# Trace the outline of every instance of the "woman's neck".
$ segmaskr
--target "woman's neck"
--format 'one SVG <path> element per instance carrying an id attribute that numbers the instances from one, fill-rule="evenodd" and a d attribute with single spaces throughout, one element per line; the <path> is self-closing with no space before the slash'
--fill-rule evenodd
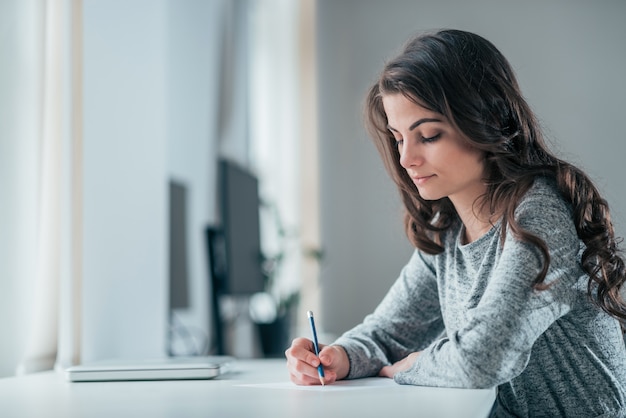
<path id="1" fill-rule="evenodd" d="M 494 214 L 489 211 L 488 205 L 473 205 L 463 210 L 459 210 L 457 207 L 457 212 L 464 226 L 465 233 L 463 239 L 463 244 L 468 244 L 475 241 L 490 231 L 499 215 Z"/>

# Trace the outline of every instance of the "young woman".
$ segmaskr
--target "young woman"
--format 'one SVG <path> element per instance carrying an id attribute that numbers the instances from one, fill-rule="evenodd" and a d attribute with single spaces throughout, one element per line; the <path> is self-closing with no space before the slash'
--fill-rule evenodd
<path id="1" fill-rule="evenodd" d="M 292 382 L 304 385 L 319 384 L 316 366 L 322 361 L 326 382 L 377 375 L 393 378 L 400 384 L 474 388 L 498 387 L 493 416 L 605 417 L 626 416 L 626 351 L 620 324 L 626 322 L 626 305 L 620 294 L 626 271 L 618 250 L 607 204 L 584 172 L 555 156 L 546 148 L 536 119 L 523 98 L 510 64 L 490 42 L 470 32 L 446 30 L 413 38 L 400 55 L 386 65 L 377 83 L 370 88 L 366 106 L 368 128 L 399 191 L 406 210 L 406 233 L 417 249 L 380 305 L 362 323 L 322 349 L 318 360 L 310 340 L 297 338 L 285 353 Z"/>

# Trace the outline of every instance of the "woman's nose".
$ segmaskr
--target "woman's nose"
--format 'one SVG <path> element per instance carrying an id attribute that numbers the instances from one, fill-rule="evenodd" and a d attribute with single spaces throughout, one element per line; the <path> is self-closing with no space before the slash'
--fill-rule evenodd
<path id="1" fill-rule="evenodd" d="M 417 145 L 405 140 L 400 147 L 399 151 L 400 155 L 400 164 L 403 168 L 407 169 L 411 167 L 420 166 L 423 162 L 423 158 L 420 153 Z"/>

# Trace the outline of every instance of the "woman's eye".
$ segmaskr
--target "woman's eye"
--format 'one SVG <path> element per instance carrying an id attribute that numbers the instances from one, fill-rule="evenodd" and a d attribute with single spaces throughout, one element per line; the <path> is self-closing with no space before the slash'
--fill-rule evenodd
<path id="1" fill-rule="evenodd" d="M 396 137 L 395 142 L 396 147 L 398 147 L 402 145 L 404 141 L 403 139 L 397 139 Z"/>
<path id="2" fill-rule="evenodd" d="M 434 142 L 440 138 L 441 136 L 441 134 L 440 133 L 430 137 L 422 137 L 422 142 L 425 143 L 429 143 Z"/>

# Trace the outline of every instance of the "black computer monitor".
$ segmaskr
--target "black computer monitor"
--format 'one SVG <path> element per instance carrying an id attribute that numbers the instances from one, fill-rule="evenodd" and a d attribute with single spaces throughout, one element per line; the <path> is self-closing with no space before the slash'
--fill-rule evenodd
<path id="1" fill-rule="evenodd" d="M 264 290 L 264 278 L 262 270 L 262 257 L 260 237 L 260 203 L 258 183 L 257 177 L 247 170 L 228 160 L 222 158 L 219 163 L 219 183 L 221 230 L 225 260 L 225 276 L 221 284 L 220 294 L 233 295 L 250 295 Z"/>
<path id="2" fill-rule="evenodd" d="M 184 309 L 189 308 L 190 303 L 189 298 L 189 278 L 187 228 L 187 187 L 184 183 L 174 180 L 169 180 L 169 264 L 170 300 L 169 304 L 170 310 L 175 309 Z"/>

